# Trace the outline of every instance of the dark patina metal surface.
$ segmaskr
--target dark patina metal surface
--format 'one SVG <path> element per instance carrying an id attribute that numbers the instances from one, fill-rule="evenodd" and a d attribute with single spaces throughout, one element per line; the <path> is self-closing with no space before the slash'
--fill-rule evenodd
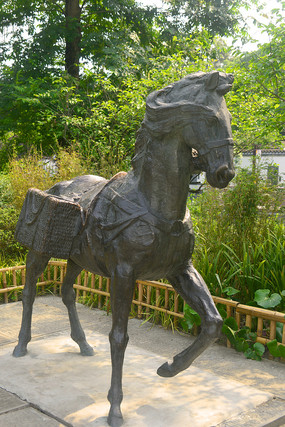
<path id="1" fill-rule="evenodd" d="M 62 299 L 68 310 L 72 337 L 78 344 L 83 355 L 93 355 L 93 350 L 87 342 L 76 312 L 73 284 L 77 276 L 83 268 L 111 278 L 111 301 L 113 324 L 110 336 L 112 367 L 111 385 L 108 396 L 111 405 L 107 421 L 113 427 L 122 425 L 123 421 L 120 405 L 123 397 L 122 388 L 122 373 L 124 354 L 128 341 L 127 324 L 136 279 L 153 280 L 167 278 L 180 295 L 201 317 L 201 331 L 194 343 L 173 358 L 172 363 L 165 363 L 156 372 L 163 377 L 170 377 L 189 367 L 195 358 L 217 339 L 220 333 L 222 321 L 204 281 L 192 265 L 191 258 L 194 247 L 194 235 L 189 212 L 186 206 L 190 177 L 194 171 L 204 170 L 208 181 L 213 187 L 224 188 L 234 176 L 233 159 L 233 144 L 229 114 L 223 95 L 231 89 L 233 77 L 221 72 L 204 73 L 200 72 L 191 75 L 159 91 L 151 93 L 146 100 L 146 115 L 137 136 L 135 155 L 132 162 L 132 170 L 128 173 L 120 173 L 108 181 L 100 177 L 88 175 L 57 184 L 46 192 L 29 191 L 20 217 L 16 235 L 21 243 L 28 247 L 26 284 L 23 293 L 23 317 L 18 344 L 13 352 L 16 357 L 26 355 L 27 345 L 31 338 L 31 319 L 37 279 L 44 270 L 51 256 L 68 258 L 67 271 L 62 288 Z M 199 155 L 193 157 L 193 150 Z"/>

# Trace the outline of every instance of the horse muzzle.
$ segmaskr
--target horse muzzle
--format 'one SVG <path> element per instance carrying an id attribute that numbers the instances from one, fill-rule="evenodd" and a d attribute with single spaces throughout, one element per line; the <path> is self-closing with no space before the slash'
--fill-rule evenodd
<path id="1" fill-rule="evenodd" d="M 221 165 L 213 172 L 206 172 L 206 176 L 207 180 L 211 186 L 218 188 L 225 188 L 232 179 L 234 178 L 235 174 L 234 170 L 229 168 L 227 165 Z"/>

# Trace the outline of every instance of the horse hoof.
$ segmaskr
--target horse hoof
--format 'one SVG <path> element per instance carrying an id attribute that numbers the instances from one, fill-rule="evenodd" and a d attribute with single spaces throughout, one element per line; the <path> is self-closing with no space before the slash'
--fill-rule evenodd
<path id="1" fill-rule="evenodd" d="M 92 356 L 94 355 L 94 351 L 92 347 L 89 344 L 85 343 L 87 344 L 80 345 L 80 351 L 82 356 Z"/>
<path id="2" fill-rule="evenodd" d="M 173 371 L 172 366 L 167 362 L 164 363 L 164 364 L 160 366 L 157 370 L 157 374 L 162 377 L 172 377 L 176 375 L 176 372 Z"/>
<path id="3" fill-rule="evenodd" d="M 110 410 L 107 420 L 108 424 L 112 427 L 118 427 L 122 426 L 124 422 L 120 409 L 117 411 Z"/>
<path id="4" fill-rule="evenodd" d="M 27 353 L 27 349 L 26 347 L 22 347 L 18 345 L 14 348 L 13 355 L 15 357 L 22 357 L 26 355 Z"/>

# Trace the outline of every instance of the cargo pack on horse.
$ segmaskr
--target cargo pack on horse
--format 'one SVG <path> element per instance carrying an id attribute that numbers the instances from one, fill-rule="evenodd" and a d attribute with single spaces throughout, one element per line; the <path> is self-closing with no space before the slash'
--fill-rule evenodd
<path id="1" fill-rule="evenodd" d="M 201 332 L 191 345 L 173 358 L 172 363 L 166 363 L 159 367 L 157 373 L 164 377 L 170 377 L 189 367 L 195 358 L 217 339 L 220 333 L 222 321 L 204 281 L 192 265 L 191 258 L 194 246 L 194 235 L 189 212 L 186 206 L 191 174 L 196 170 L 205 171 L 208 182 L 214 187 L 225 188 L 234 175 L 233 164 L 233 144 L 229 114 L 223 95 L 231 89 L 233 77 L 222 72 L 198 72 L 149 95 L 146 101 L 146 113 L 137 137 L 132 169 L 129 173 L 121 172 L 108 181 L 97 176 L 87 175 L 57 184 L 45 192 L 29 190 L 19 220 L 16 232 L 16 238 L 30 249 L 27 258 L 26 284 L 23 293 L 23 317 L 18 343 L 13 354 L 18 357 L 26 354 L 27 345 L 31 338 L 31 320 L 37 280 L 45 268 L 51 256 L 68 259 L 66 275 L 62 287 L 62 297 L 70 318 L 71 336 L 78 344 L 83 355 L 93 355 L 93 350 L 87 342 L 76 312 L 73 284 L 82 269 L 111 278 L 111 288 L 112 328 L 109 336 L 111 348 L 112 370 L 111 385 L 108 396 L 111 405 L 107 422 L 112 426 L 120 426 L 123 422 L 120 406 L 123 397 L 122 388 L 122 370 L 125 349 L 128 341 L 127 326 L 136 279 L 151 280 L 167 278 L 176 290 L 201 317 Z"/>

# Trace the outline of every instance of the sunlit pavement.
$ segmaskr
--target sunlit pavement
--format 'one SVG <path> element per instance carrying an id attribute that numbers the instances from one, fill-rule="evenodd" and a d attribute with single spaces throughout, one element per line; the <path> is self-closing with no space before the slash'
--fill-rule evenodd
<path id="1" fill-rule="evenodd" d="M 195 361 L 192 367 L 173 378 L 161 378 L 155 373 L 158 367 L 188 345 L 193 338 L 154 326 L 136 319 L 130 319 L 129 324 L 130 341 L 126 353 L 123 379 L 124 397 L 122 408 L 126 427 L 174 427 L 189 426 L 194 427 L 285 426 L 285 364 L 267 360 L 260 362 L 245 359 L 243 355 L 219 345 L 214 345 Z M 22 308 L 20 302 L 0 306 L 0 427 L 83 426 L 106 427 L 109 404 L 106 397 L 110 383 L 111 368 L 108 335 L 111 326 L 111 315 L 78 304 L 78 312 L 88 340 L 95 350 L 94 357 L 81 357 L 77 346 L 70 338 L 67 312 L 59 297 L 48 296 L 36 298 L 33 320 L 32 340 L 28 347 L 28 354 L 21 358 L 12 358 L 12 352 L 16 342 L 20 325 Z"/>

